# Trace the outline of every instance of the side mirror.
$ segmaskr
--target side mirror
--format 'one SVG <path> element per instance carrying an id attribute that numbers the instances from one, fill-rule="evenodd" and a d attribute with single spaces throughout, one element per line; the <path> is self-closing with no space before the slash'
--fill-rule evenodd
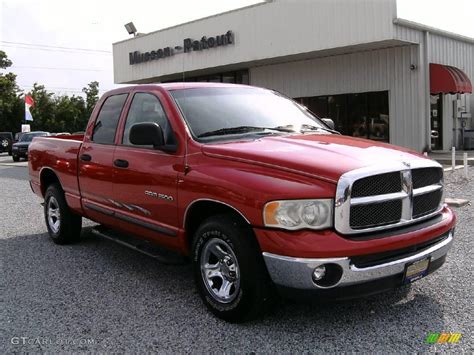
<path id="1" fill-rule="evenodd" d="M 131 127 L 130 132 L 129 138 L 131 143 L 135 145 L 151 145 L 155 148 L 161 147 L 165 145 L 164 139 L 163 132 L 160 126 L 156 123 L 148 122 L 143 123 L 139 123 L 135 124 Z"/>
<path id="2" fill-rule="evenodd" d="M 321 119 L 330 129 L 335 130 L 335 125 L 334 121 L 330 118 L 323 118 Z"/>

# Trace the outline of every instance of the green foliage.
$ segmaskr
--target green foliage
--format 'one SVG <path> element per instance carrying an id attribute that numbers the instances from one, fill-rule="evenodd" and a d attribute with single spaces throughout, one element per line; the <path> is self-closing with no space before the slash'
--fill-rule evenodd
<path id="1" fill-rule="evenodd" d="M 35 83 L 32 90 L 25 95 L 31 95 L 35 103 L 31 110 L 34 121 L 29 122 L 32 130 L 40 130 L 58 133 L 61 132 L 69 132 L 84 131 L 92 111 L 99 98 L 99 82 L 93 81 L 82 90 L 86 96 L 86 98 L 79 96 L 55 95 L 51 92 L 48 92 L 44 85 Z M 12 73 L 4 74 L 0 73 L 0 131 L 7 131 L 16 132 L 20 131 L 22 122 L 24 124 L 24 96 L 22 92 L 18 87 L 16 83 L 16 75 Z M 6 69 L 12 65 L 5 52 L 0 51 L 0 69 Z"/>
<path id="2" fill-rule="evenodd" d="M 1 50 L 0 51 L 0 69 L 5 69 L 11 66 L 12 64 L 11 60 L 9 60 L 5 52 Z"/>
<path id="3" fill-rule="evenodd" d="M 82 91 L 86 94 L 86 111 L 88 116 L 90 116 L 95 106 L 95 105 L 99 98 L 98 94 L 99 92 L 99 84 L 97 81 L 93 81 L 87 85 L 89 86 L 85 88 L 84 87 Z"/>
<path id="4" fill-rule="evenodd" d="M 21 107 L 22 103 L 20 97 L 19 98 L 20 91 L 16 83 L 16 75 L 9 72 L 5 74 L 0 73 L 0 131 L 14 131 L 14 127 L 19 127 L 17 118 L 21 113 Z M 12 63 L 7 57 L 6 53 L 0 50 L 0 69 L 6 69 L 12 65 Z"/>

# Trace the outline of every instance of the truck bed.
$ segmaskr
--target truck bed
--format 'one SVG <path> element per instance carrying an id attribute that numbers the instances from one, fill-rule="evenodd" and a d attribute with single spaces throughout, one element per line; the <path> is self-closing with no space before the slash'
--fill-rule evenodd
<path id="1" fill-rule="evenodd" d="M 66 194 L 67 201 L 74 200 L 80 197 L 78 179 L 78 156 L 83 140 L 83 135 L 64 135 L 62 136 L 56 136 L 38 137 L 34 139 L 29 148 L 28 155 L 31 186 L 35 193 L 42 195 L 44 194 L 40 187 L 40 174 L 42 169 L 52 169 L 57 175 Z"/>

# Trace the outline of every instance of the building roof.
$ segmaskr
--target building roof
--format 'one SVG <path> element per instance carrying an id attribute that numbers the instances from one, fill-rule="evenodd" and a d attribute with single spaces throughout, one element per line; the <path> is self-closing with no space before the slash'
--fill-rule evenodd
<path id="1" fill-rule="evenodd" d="M 393 22 L 394 24 L 425 32 L 425 31 L 431 33 L 450 38 L 464 42 L 471 43 L 469 44 L 474 44 L 474 38 L 462 35 L 452 32 L 429 26 L 419 23 L 400 18 L 396 18 Z"/>

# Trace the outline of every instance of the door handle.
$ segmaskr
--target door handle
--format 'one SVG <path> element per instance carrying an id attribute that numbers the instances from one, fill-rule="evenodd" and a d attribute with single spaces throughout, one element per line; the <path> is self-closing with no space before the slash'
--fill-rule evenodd
<path id="1" fill-rule="evenodd" d="M 127 168 L 129 165 L 128 161 L 120 159 L 118 159 L 114 161 L 114 165 L 121 168 Z"/>
<path id="2" fill-rule="evenodd" d="M 82 154 L 80 157 L 81 160 L 83 161 L 87 161 L 87 162 L 91 161 L 92 158 L 91 155 L 87 154 Z"/>

